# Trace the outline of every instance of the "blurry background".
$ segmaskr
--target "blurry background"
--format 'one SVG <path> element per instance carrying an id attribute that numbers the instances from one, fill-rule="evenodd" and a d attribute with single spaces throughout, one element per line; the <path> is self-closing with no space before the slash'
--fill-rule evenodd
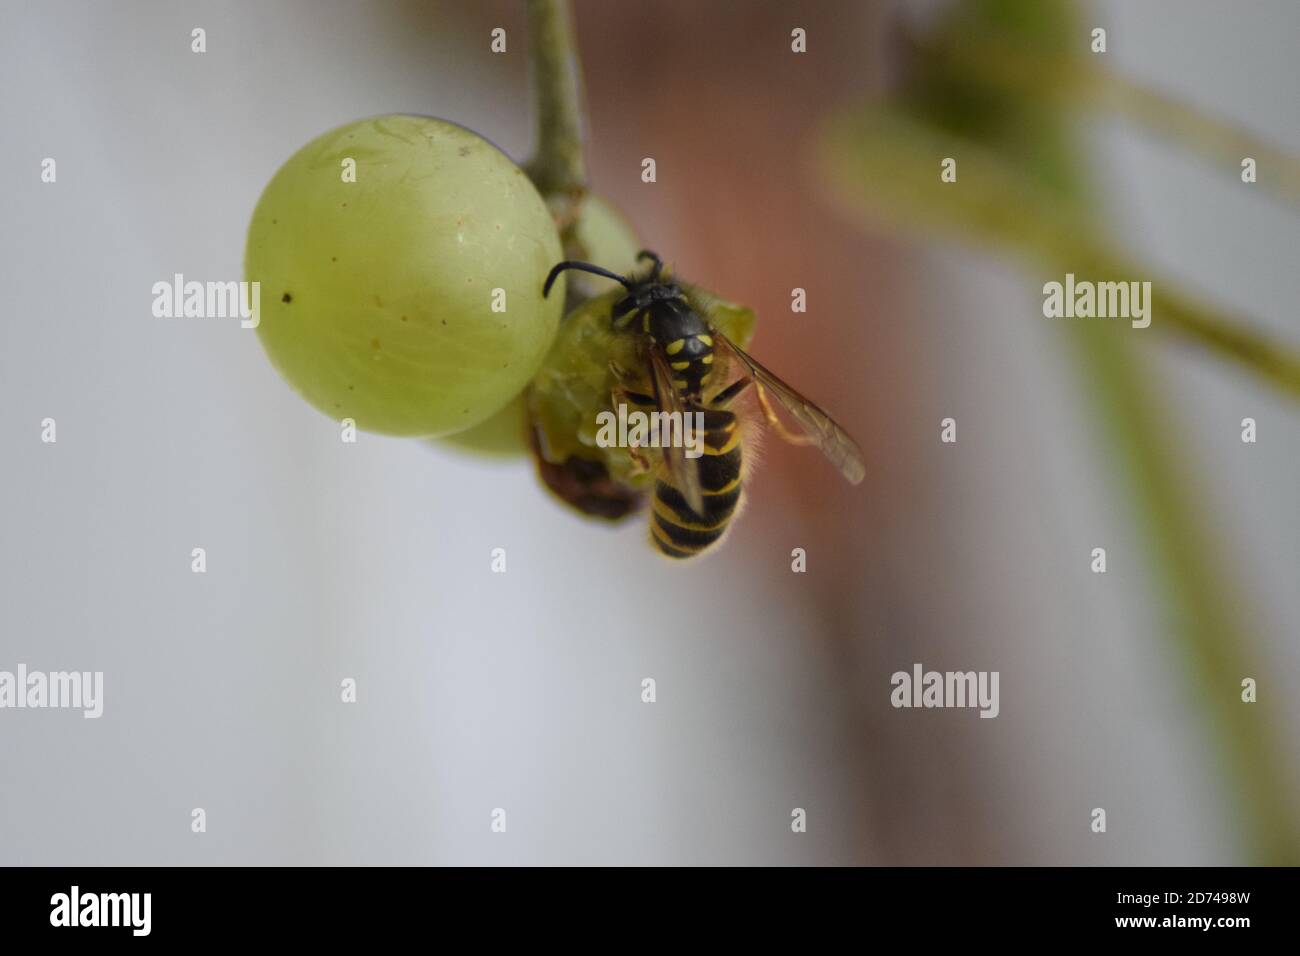
<path id="1" fill-rule="evenodd" d="M 278 164 L 316 134 L 362 115 L 403 111 L 440 115 L 475 129 L 521 160 L 532 146 L 525 20 L 520 2 L 275 3 L 8 3 L 0 44 L 0 245 L 10 317 L 0 327 L 0 669 L 105 671 L 105 715 L 93 722 L 72 711 L 0 711 L 0 863 L 1207 864 L 1290 858 L 1296 815 L 1300 425 L 1294 400 L 1237 366 L 1151 330 L 1130 333 L 1144 383 L 1168 412 L 1158 432 L 1214 545 L 1203 556 L 1240 625 L 1222 633 L 1224 669 L 1195 667 L 1145 541 L 1140 502 L 1095 407 L 1104 383 L 1083 373 L 1057 320 L 1043 318 L 1041 285 L 1066 270 L 1028 267 L 1014 256 L 873 224 L 824 174 L 825 122 L 894 90 L 913 44 L 952 4 L 577 2 L 590 114 L 593 183 L 685 277 L 759 312 L 754 354 L 833 410 L 868 450 L 869 480 L 851 489 L 815 453 L 769 440 L 747 511 L 721 553 L 684 569 L 653 554 L 640 521 L 614 531 L 576 519 L 542 492 L 528 462 L 487 462 L 422 442 L 363 435 L 354 446 L 275 375 L 253 333 L 228 320 L 153 319 L 151 285 L 178 272 L 200 280 L 238 279 L 250 210 Z M 1126 124 L 1067 110 L 1100 222 L 1158 272 L 1118 279 L 1171 277 L 1295 347 L 1300 219 L 1277 195 Z M 1076 7 L 1080 52 L 1094 24 L 1110 34 L 1104 66 L 1234 122 L 1293 153 L 1300 149 L 1294 57 L 1300 10 L 1291 2 L 1114 2 Z M 932 670 L 999 670 L 1002 714 L 890 708 L 890 674 L 919 662 Z M 1259 679 L 1261 700 L 1245 723 L 1223 724 L 1245 675 Z M 939 444 L 939 421 L 957 418 L 958 444 Z M 342 678 L 358 679 L 359 703 L 339 703 Z M 488 572 L 493 547 L 507 548 L 508 574 Z M 508 29 L 508 54 L 489 53 L 494 26 Z M 792 27 L 808 30 L 808 54 L 790 53 Z M 190 573 L 191 548 L 207 548 L 208 573 Z M 1095 546 L 1108 549 L 1108 574 L 1088 571 Z M 508 810 L 508 834 L 489 832 L 492 808 Z M 808 833 L 790 833 L 791 808 L 808 810 Z M 1259 421 L 1259 444 L 1240 443 L 1245 416 Z M 58 419 L 58 444 L 39 442 L 44 417 Z M 1089 832 L 1091 808 L 1106 808 L 1108 833 Z M 790 573 L 793 547 L 808 550 L 808 574 Z M 793 287 L 808 289 L 808 313 L 790 313 Z M 45 156 L 57 158 L 58 184 L 39 182 Z M 642 678 L 657 679 L 658 703 L 640 703 Z M 193 27 L 207 29 L 207 54 L 189 52 Z M 190 833 L 191 808 L 207 810 L 208 832 Z M 658 183 L 639 181 L 644 156 L 657 159 Z M 890 176 L 862 188 L 890 196 Z"/>

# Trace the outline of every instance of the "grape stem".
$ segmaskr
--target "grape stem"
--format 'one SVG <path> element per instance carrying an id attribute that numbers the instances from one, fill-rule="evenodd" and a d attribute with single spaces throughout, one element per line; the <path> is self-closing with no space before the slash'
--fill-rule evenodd
<path id="1" fill-rule="evenodd" d="M 587 190 L 587 173 L 584 155 L 586 121 L 581 69 L 569 0 L 528 0 L 528 10 L 531 50 L 532 94 L 536 104 L 537 132 L 536 152 L 524 167 L 534 184 L 552 206 L 563 233 L 576 217 L 578 207 Z"/>

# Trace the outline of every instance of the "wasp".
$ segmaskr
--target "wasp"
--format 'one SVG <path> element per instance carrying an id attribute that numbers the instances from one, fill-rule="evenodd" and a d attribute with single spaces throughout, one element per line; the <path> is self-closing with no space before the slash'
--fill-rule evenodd
<path id="1" fill-rule="evenodd" d="M 617 520 L 636 510 L 648 487 L 651 493 L 650 536 L 655 547 L 670 558 L 683 559 L 701 554 L 721 541 L 742 501 L 746 468 L 744 447 L 749 415 L 734 402 L 751 387 L 768 427 L 788 442 L 816 446 L 852 485 L 862 482 L 866 464 L 859 446 L 824 410 L 769 371 L 706 318 L 697 290 L 666 276 L 661 258 L 645 249 L 636 258 L 651 264 L 643 276 L 624 276 L 587 262 L 567 260 L 554 265 L 544 282 L 544 298 L 563 271 L 578 270 L 614 280 L 624 288 L 600 320 L 605 327 L 577 331 L 572 345 L 609 361 L 598 404 L 624 404 L 700 424 L 704 435 L 699 455 L 689 458 L 683 443 L 666 444 L 655 461 L 642 448 L 630 447 L 622 453 L 631 466 L 583 447 L 562 457 L 547 449 L 545 428 L 535 427 L 532 442 L 543 481 L 566 502 L 587 514 Z M 554 389 L 572 398 L 576 377 L 563 370 Z M 791 431 L 777 415 L 772 405 L 782 407 L 798 427 Z M 545 388 L 545 379 L 538 379 L 533 389 Z"/>

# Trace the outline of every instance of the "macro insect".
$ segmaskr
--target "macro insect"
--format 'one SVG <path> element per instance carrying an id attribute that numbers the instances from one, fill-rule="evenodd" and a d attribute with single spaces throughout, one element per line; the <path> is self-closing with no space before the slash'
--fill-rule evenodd
<path id="1" fill-rule="evenodd" d="M 617 520 L 634 512 L 648 490 L 651 498 L 650 536 L 658 551 L 672 558 L 690 558 L 720 542 L 742 502 L 746 467 L 744 446 L 752 415 L 734 402 L 751 387 L 768 426 L 786 441 L 817 446 L 851 484 L 861 483 L 866 471 L 861 448 L 827 413 L 754 360 L 708 317 L 697 290 L 665 276 L 662 259 L 651 251 L 642 251 L 637 258 L 652 265 L 642 277 L 623 276 L 590 263 L 568 260 L 556 264 L 545 281 L 543 296 L 548 296 L 558 275 L 575 269 L 616 281 L 624 292 L 598 303 L 602 314 L 586 312 L 586 327 L 571 332 L 574 351 L 585 347 L 590 358 L 605 361 L 606 368 L 588 372 L 585 379 L 561 363 L 537 379 L 532 391 L 545 399 L 561 394 L 564 404 L 580 407 L 573 420 L 590 419 L 595 408 L 623 405 L 701 424 L 703 436 L 699 457 L 688 457 L 683 443 L 674 442 L 655 449 L 633 447 L 601 451 L 589 440 L 567 452 L 554 450 L 556 428 L 547 429 L 539 414 L 540 398 L 530 395 L 533 447 L 542 479 L 560 498 L 586 514 Z M 776 416 L 773 401 L 787 412 L 799 428 L 793 432 Z"/>

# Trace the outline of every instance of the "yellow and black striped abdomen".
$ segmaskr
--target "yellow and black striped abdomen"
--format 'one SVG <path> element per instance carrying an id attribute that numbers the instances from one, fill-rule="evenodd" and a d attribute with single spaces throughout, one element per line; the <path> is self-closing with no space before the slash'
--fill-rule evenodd
<path id="1" fill-rule="evenodd" d="M 691 509 L 680 492 L 661 476 L 655 486 L 650 528 L 653 542 L 662 553 L 670 557 L 685 558 L 699 554 L 720 540 L 733 516 L 741 497 L 743 462 L 739 422 L 734 413 L 719 409 L 703 409 L 705 438 L 702 456 L 687 463 L 698 470 L 703 497 L 703 515 L 697 515 Z"/>

